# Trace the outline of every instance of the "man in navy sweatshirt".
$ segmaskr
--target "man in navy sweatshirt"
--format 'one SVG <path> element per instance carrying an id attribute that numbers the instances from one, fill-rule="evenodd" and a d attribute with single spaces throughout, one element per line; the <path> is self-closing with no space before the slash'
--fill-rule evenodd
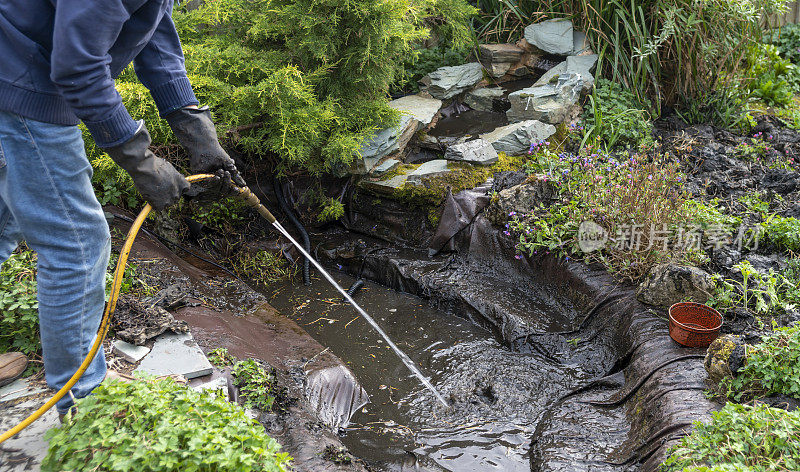
<path id="1" fill-rule="evenodd" d="M 110 249 L 109 227 L 91 186 L 92 172 L 77 124 L 82 120 L 98 145 L 129 173 L 142 196 L 158 210 L 171 205 L 189 190 L 191 184 L 168 162 L 155 156 L 148 148 L 151 139 L 143 122 L 132 119 L 114 86 L 114 80 L 132 61 L 139 80 L 148 88 L 160 112 L 188 152 L 191 172 L 218 172 L 243 184 L 232 159 L 221 148 L 208 110 L 199 107 L 185 71 L 182 50 L 171 16 L 173 0 L 6 0 L 0 3 L 0 261 L 5 261 L 23 239 L 38 255 L 39 320 L 46 380 L 52 388 L 61 388 L 77 369 L 93 343 L 104 306 L 104 283 Z M 69 394 L 56 405 L 62 415 L 72 406 L 72 399 L 86 396 L 106 377 L 106 364 L 102 350 Z"/>

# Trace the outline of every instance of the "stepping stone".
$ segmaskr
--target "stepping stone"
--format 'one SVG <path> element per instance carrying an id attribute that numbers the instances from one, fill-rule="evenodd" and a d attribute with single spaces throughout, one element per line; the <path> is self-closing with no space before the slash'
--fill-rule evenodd
<path id="1" fill-rule="evenodd" d="M 387 159 L 387 160 L 378 165 L 373 169 L 371 173 L 375 176 L 379 176 L 391 171 L 398 167 L 400 165 L 400 161 L 393 159 Z"/>
<path id="2" fill-rule="evenodd" d="M 573 26 L 571 21 L 567 19 L 552 19 L 530 25 L 525 28 L 524 35 L 527 42 L 547 53 L 565 56 L 572 54 L 574 47 Z"/>
<path id="3" fill-rule="evenodd" d="M 423 180 L 423 179 L 442 175 L 452 171 L 448 167 L 448 161 L 443 159 L 437 159 L 424 163 L 412 172 L 408 174 L 407 183 L 415 185 L 421 185 Z"/>
<path id="4" fill-rule="evenodd" d="M 500 87 L 484 87 L 468 92 L 465 98 L 464 103 L 475 110 L 482 111 L 493 111 L 494 107 L 494 100 L 502 97 L 504 90 Z"/>
<path id="5" fill-rule="evenodd" d="M 534 120 L 528 120 L 500 127 L 489 133 L 481 135 L 480 138 L 490 142 L 497 152 L 503 152 L 509 155 L 520 155 L 526 153 L 533 142 L 537 142 L 545 140 L 557 132 L 555 126 Z"/>
<path id="6" fill-rule="evenodd" d="M 483 69 L 480 63 L 475 62 L 457 66 L 442 67 L 422 78 L 420 82 L 426 91 L 435 98 L 443 100 L 453 97 L 471 88 L 483 79 Z"/>
<path id="7" fill-rule="evenodd" d="M 27 379 L 20 378 L 9 384 L 1 388 L 0 389 L 0 403 L 33 396 L 46 391 L 47 389 L 31 387 Z"/>
<path id="8" fill-rule="evenodd" d="M 491 143 L 483 139 L 476 139 L 463 143 L 454 145 L 447 148 L 444 156 L 446 160 L 465 162 L 482 165 L 490 165 L 496 163 L 499 159 L 498 154 Z"/>
<path id="9" fill-rule="evenodd" d="M 0 448 L 0 471 L 7 472 L 39 471 L 41 462 L 47 454 L 49 444 L 43 437 L 47 431 L 60 425 L 56 408 L 52 408 L 36 421 L 16 435 L 4 442 Z M 4 405 L 0 419 L 0 431 L 5 431 L 18 424 L 36 410 L 43 402 L 39 399 L 31 399 L 12 406 Z"/>
<path id="10" fill-rule="evenodd" d="M 135 372 L 141 372 L 156 376 L 171 375 L 177 374 L 189 379 L 209 374 L 214 369 L 189 332 L 184 334 L 163 334 L 157 338 L 151 352 L 141 361 Z"/>
<path id="11" fill-rule="evenodd" d="M 138 362 L 146 355 L 150 352 L 150 348 L 143 346 L 137 346 L 121 340 L 115 340 L 112 344 L 112 352 L 126 360 L 126 361 L 134 364 Z"/>

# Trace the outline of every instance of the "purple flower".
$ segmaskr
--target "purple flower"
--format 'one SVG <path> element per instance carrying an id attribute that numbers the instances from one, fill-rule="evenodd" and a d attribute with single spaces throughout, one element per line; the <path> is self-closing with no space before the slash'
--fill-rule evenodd
<path id="1" fill-rule="evenodd" d="M 518 254 L 516 256 L 515 254 L 515 259 L 520 260 L 522 259 L 522 256 Z"/>

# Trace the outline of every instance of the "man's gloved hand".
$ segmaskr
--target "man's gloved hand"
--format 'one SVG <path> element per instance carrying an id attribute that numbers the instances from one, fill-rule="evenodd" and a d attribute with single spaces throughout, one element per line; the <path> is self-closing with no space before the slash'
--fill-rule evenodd
<path id="1" fill-rule="evenodd" d="M 116 163 L 131 175 L 137 189 L 145 199 L 149 203 L 157 210 L 161 210 L 177 202 L 180 197 L 185 194 L 190 187 L 190 183 L 167 161 L 157 157 L 148 149 L 152 139 L 143 123 L 134 136 L 128 141 L 120 145 L 105 150 Z"/>
<path id="2" fill-rule="evenodd" d="M 188 151 L 190 158 L 190 168 L 193 173 L 212 173 L 220 169 L 229 172 L 233 182 L 242 188 L 246 185 L 239 173 L 232 158 L 225 152 L 219 143 L 214 125 L 207 107 L 197 108 L 185 107 L 168 114 L 165 118 L 176 136 L 184 148 Z"/>

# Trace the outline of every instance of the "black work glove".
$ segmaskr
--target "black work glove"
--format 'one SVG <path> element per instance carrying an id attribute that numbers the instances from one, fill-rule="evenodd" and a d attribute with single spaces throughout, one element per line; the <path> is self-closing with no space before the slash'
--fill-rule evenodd
<path id="1" fill-rule="evenodd" d="M 210 112 L 207 107 L 199 108 L 184 107 L 168 114 L 165 118 L 179 141 L 189 154 L 190 158 L 190 168 L 193 173 L 212 173 L 221 169 L 229 172 L 234 183 L 241 187 L 246 186 L 235 165 L 234 161 L 224 150 L 219 143 Z"/>
<path id="2" fill-rule="evenodd" d="M 161 210 L 177 202 L 190 188 L 190 183 L 167 161 L 157 157 L 148 149 L 152 139 L 143 123 L 132 139 L 122 144 L 105 150 L 117 164 L 130 174 L 137 189 L 148 203 L 152 205 L 156 210 Z"/>

